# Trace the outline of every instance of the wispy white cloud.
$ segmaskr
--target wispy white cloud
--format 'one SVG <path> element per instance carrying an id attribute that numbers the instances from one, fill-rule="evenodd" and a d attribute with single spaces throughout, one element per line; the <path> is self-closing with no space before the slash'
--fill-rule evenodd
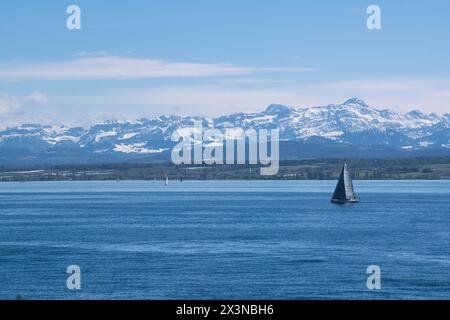
<path id="1" fill-rule="evenodd" d="M 0 92 L 0 129 L 3 129 L 9 126 L 13 126 L 18 125 L 32 121 L 47 123 L 57 118 L 60 122 L 63 114 L 54 113 L 50 116 L 43 114 L 42 110 L 50 103 L 47 95 L 39 92 L 35 92 L 29 95 L 12 95 L 5 92 Z"/>
<path id="2" fill-rule="evenodd" d="M 70 101 L 71 105 L 86 106 L 96 106 L 99 110 L 106 106 L 110 110 L 120 111 L 127 107 L 123 114 L 130 114 L 131 110 L 139 110 L 141 116 L 167 114 L 218 116 L 235 112 L 246 112 L 261 111 L 269 104 L 275 102 L 288 104 L 307 98 L 296 93 L 273 89 L 248 89 L 232 87 L 212 86 L 189 86 L 155 87 L 120 90 L 104 94 L 84 96 L 80 95 L 67 97 L 60 97 L 56 99 L 64 104 Z"/>
<path id="3" fill-rule="evenodd" d="M 20 106 L 21 104 L 19 100 L 16 97 L 8 95 L 9 94 L 4 93 L 0 93 L 0 114 L 7 112 L 11 110 Z"/>
<path id="4" fill-rule="evenodd" d="M 14 96 L 4 92 L 0 92 L 0 114 L 8 113 L 19 108 L 28 103 L 46 104 L 50 102 L 46 94 L 36 92 L 30 95 L 24 96 Z"/>
<path id="5" fill-rule="evenodd" d="M 195 63 L 173 62 L 155 59 L 142 59 L 111 56 L 105 56 L 95 57 L 89 56 L 67 61 L 57 62 L 35 63 L 26 63 L 20 62 L 4 64 L 0 64 L 0 80 L 7 81 L 36 80 L 94 80 L 117 79 L 136 79 L 155 78 L 178 77 L 202 77 L 223 76 L 249 74 L 259 72 L 303 72 L 312 71 L 315 69 L 296 67 L 289 68 L 267 67 L 243 67 L 230 64 L 220 63 Z"/>
<path id="6" fill-rule="evenodd" d="M 340 103 L 353 96 L 361 97 L 370 105 L 378 109 L 387 108 L 401 112 L 419 109 L 426 113 L 436 112 L 443 113 L 450 113 L 450 79 L 413 79 L 399 78 L 395 79 L 377 79 L 308 83 L 302 84 L 284 83 L 273 85 L 263 83 L 259 86 L 251 81 L 247 84 L 243 82 L 234 84 L 218 82 L 208 85 L 146 86 L 120 89 L 116 88 L 98 93 L 84 93 L 79 91 L 74 95 L 53 94 L 48 97 L 40 92 L 20 97 L 0 93 L 0 121 L 8 124 L 35 121 L 45 123 L 75 125 L 84 125 L 95 122 L 114 119 L 131 120 L 142 117 L 157 116 L 162 114 L 201 115 L 212 117 L 238 112 L 258 112 L 264 110 L 270 103 L 278 103 L 299 107 L 325 105 L 332 103 Z"/>
<path id="7" fill-rule="evenodd" d="M 272 103 L 279 103 L 298 107 L 324 105 L 334 103 L 340 103 L 351 97 L 357 96 L 365 100 L 371 105 L 377 108 L 387 108 L 403 112 L 418 109 L 428 113 L 433 112 L 450 113 L 450 79 L 431 80 L 427 79 L 400 79 L 381 79 L 350 81 L 323 82 L 311 84 L 300 84 L 294 85 L 290 83 L 267 87 L 255 87 L 251 80 L 248 87 L 244 82 L 239 82 L 234 85 L 210 85 L 154 87 L 126 89 L 97 95 L 83 96 L 59 97 L 62 101 L 67 100 L 76 105 L 107 106 L 134 106 L 147 107 L 148 112 L 152 114 L 170 113 L 191 114 L 201 114 L 211 116 L 223 115 L 232 112 L 249 112 L 260 111 Z"/>
<path id="8" fill-rule="evenodd" d="M 34 92 L 34 93 L 30 95 L 23 98 L 22 97 L 23 102 L 29 102 L 41 104 L 47 104 L 49 103 L 49 99 L 47 95 L 43 93 L 38 92 Z"/>
<path id="9" fill-rule="evenodd" d="M 105 56 L 109 54 L 105 51 L 81 51 L 79 53 L 78 51 L 75 55 L 80 57 L 84 57 L 101 56 Z"/>
<path id="10" fill-rule="evenodd" d="M 289 81 L 287 80 L 268 78 L 238 78 L 236 79 L 229 79 L 223 80 L 224 85 L 225 84 L 236 85 L 249 85 L 268 84 L 282 84 L 289 83 Z"/>

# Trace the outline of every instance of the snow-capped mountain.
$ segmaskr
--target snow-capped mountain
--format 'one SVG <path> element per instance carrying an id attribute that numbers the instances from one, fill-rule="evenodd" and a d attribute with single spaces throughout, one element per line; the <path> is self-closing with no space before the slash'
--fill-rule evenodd
<path id="1" fill-rule="evenodd" d="M 175 143 L 171 141 L 170 136 L 175 129 L 182 127 L 191 127 L 194 121 L 202 121 L 204 127 L 224 128 L 237 127 L 246 129 L 279 128 L 281 141 L 286 143 L 285 148 L 302 145 L 313 151 L 313 145 L 321 149 L 323 156 L 332 157 L 335 149 L 344 147 L 366 149 L 374 148 L 379 150 L 428 152 L 438 150 L 443 154 L 450 153 L 450 114 L 425 114 L 419 111 L 413 111 L 406 113 L 398 113 L 386 109 L 382 110 L 371 107 L 360 99 L 352 98 L 343 103 L 324 106 L 297 108 L 274 104 L 269 106 L 265 111 L 257 113 L 240 113 L 222 116 L 214 119 L 198 117 L 184 117 L 173 115 L 166 115 L 155 118 L 124 122 L 112 121 L 94 125 L 87 128 L 77 127 L 71 128 L 63 126 L 57 127 L 35 124 L 26 124 L 0 131 L 0 162 L 6 162 L 26 160 L 37 162 L 44 158 L 49 159 L 56 163 L 63 157 L 65 162 L 75 162 L 92 160 L 107 161 L 112 159 L 125 160 L 134 156 L 152 156 L 156 158 L 169 154 L 172 147 Z M 292 154 L 288 149 L 285 154 Z M 330 151 L 327 156 L 327 147 Z"/>

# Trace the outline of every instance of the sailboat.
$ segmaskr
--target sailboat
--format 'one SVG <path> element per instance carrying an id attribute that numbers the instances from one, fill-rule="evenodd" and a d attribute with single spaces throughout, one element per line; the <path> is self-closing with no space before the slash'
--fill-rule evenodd
<path id="1" fill-rule="evenodd" d="M 169 182 L 168 176 L 166 176 L 165 185 L 166 186 L 168 186 Z"/>
<path id="2" fill-rule="evenodd" d="M 358 202 L 358 200 L 354 193 L 353 184 L 349 174 L 346 161 L 344 163 L 337 185 L 331 200 L 332 203 L 342 204 L 349 203 L 354 203 Z"/>

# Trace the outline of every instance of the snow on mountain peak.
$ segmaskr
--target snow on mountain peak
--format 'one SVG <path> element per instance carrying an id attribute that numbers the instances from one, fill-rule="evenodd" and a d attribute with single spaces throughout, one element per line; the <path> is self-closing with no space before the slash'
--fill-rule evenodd
<path id="1" fill-rule="evenodd" d="M 159 152 L 170 149 L 173 143 L 170 139 L 172 133 L 176 128 L 192 126 L 194 121 L 202 121 L 204 127 L 224 128 L 239 127 L 246 129 L 280 128 L 280 138 L 284 141 L 316 141 L 360 145 L 381 145 L 401 148 L 405 146 L 411 146 L 419 148 L 431 148 L 442 145 L 449 145 L 450 115 L 424 114 L 418 110 L 405 113 L 398 113 L 387 109 L 379 110 L 369 106 L 360 98 L 350 98 L 342 104 L 331 104 L 326 106 L 295 108 L 279 104 L 270 104 L 265 111 L 257 113 L 237 113 L 212 119 L 190 116 L 166 115 L 134 121 L 107 121 L 87 128 L 75 127 L 77 128 L 44 126 L 37 124 L 28 124 L 0 131 L 0 147 L 12 145 L 29 149 L 61 146 L 89 152 L 132 153 L 138 154 Z"/>
<path id="2" fill-rule="evenodd" d="M 293 110 L 292 108 L 284 105 L 276 104 L 270 104 L 265 111 L 266 113 L 271 114 L 281 113 L 288 112 Z"/>
<path id="3" fill-rule="evenodd" d="M 364 100 L 360 99 L 356 97 L 354 97 L 347 100 L 342 104 L 345 105 L 357 105 L 365 107 L 369 107 Z"/>
<path id="4" fill-rule="evenodd" d="M 420 118 L 425 118 L 426 116 L 425 114 L 418 110 L 413 110 L 407 113 L 406 114 L 407 117 L 415 119 Z"/>

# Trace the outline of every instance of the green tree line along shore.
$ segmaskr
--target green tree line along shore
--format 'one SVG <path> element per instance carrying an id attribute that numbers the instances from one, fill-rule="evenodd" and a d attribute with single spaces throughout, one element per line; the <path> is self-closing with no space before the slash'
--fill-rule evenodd
<path id="1" fill-rule="evenodd" d="M 290 180 L 333 180 L 338 178 L 344 159 L 311 159 L 309 160 L 281 161 L 278 175 L 270 176 L 261 176 L 259 167 L 246 165 L 196 165 L 176 166 L 171 163 L 134 163 L 112 164 L 78 165 L 48 166 L 20 167 L 0 167 L 0 182 L 17 181 L 49 181 L 82 180 L 163 180 L 167 175 L 170 179 L 199 180 L 277 179 Z M 438 157 L 434 158 L 370 159 L 347 159 L 353 178 L 357 180 L 425 179 L 429 180 L 444 179 L 450 179 L 450 157 Z"/>

